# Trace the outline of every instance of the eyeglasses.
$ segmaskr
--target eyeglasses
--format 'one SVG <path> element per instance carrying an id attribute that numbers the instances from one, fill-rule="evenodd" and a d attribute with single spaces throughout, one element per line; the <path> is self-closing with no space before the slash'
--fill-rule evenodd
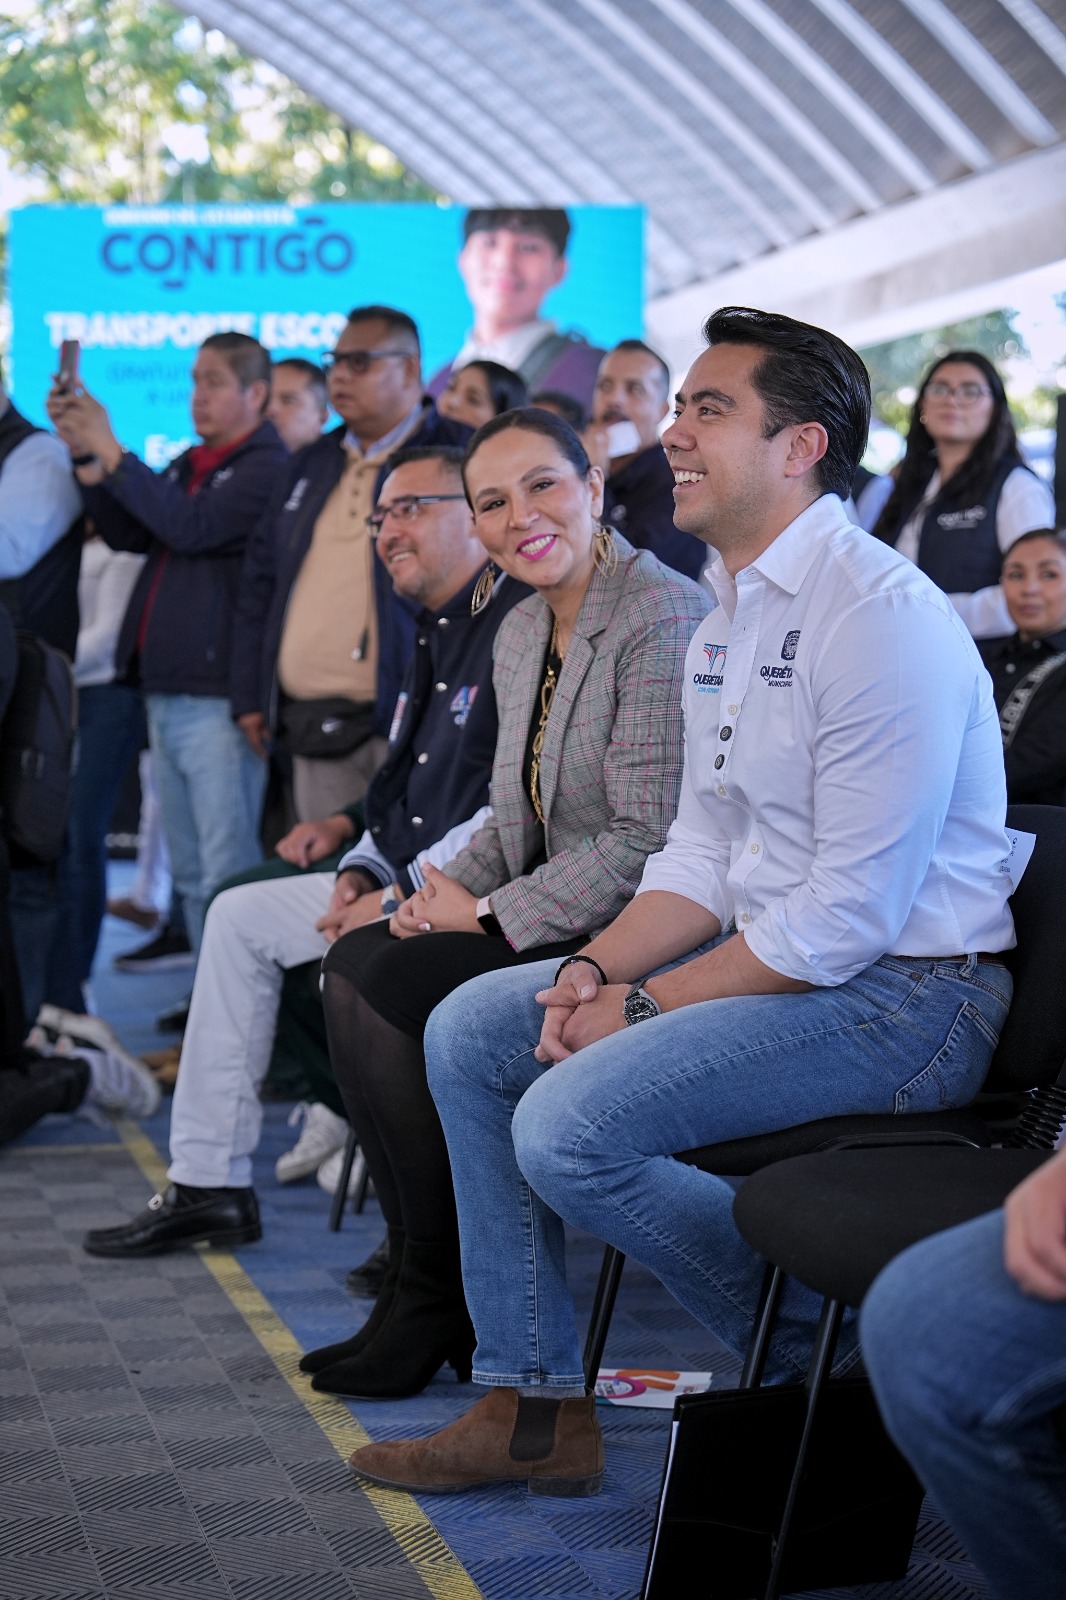
<path id="1" fill-rule="evenodd" d="M 964 382 L 954 387 L 940 380 L 934 380 L 927 385 L 924 394 L 924 399 L 956 399 L 964 407 L 974 405 L 981 397 L 991 395 L 991 389 L 974 381 Z"/>
<path id="2" fill-rule="evenodd" d="M 366 517 L 366 523 L 372 537 L 377 536 L 387 517 L 391 516 L 397 521 L 408 524 L 420 517 L 422 505 L 452 501 L 465 500 L 465 494 L 437 494 L 435 495 L 417 495 L 405 496 L 378 508 Z"/>
<path id="3" fill-rule="evenodd" d="M 321 367 L 327 375 L 337 366 L 346 367 L 354 375 L 364 375 L 369 369 L 372 362 L 389 357 L 405 357 L 412 352 L 388 348 L 376 350 L 357 349 L 349 351 L 336 351 L 324 353 L 320 358 Z"/>

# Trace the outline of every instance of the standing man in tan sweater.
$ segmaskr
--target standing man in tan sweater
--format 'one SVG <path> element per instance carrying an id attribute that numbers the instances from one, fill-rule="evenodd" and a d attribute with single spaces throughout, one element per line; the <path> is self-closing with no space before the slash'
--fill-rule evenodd
<path id="1" fill-rule="evenodd" d="M 398 447 L 465 443 L 471 429 L 443 419 L 423 391 L 418 329 L 404 312 L 378 305 L 353 310 L 333 352 L 323 358 L 331 402 L 343 425 L 293 455 L 247 554 L 241 587 L 231 689 L 233 712 L 252 748 L 264 754 L 271 735 L 277 735 L 293 758 L 295 807 L 300 821 L 332 814 L 360 797 L 384 755 L 389 725 L 413 637 L 414 615 L 397 596 L 377 556 L 367 523 L 387 457 Z M 420 501 L 407 514 L 418 517 Z"/>

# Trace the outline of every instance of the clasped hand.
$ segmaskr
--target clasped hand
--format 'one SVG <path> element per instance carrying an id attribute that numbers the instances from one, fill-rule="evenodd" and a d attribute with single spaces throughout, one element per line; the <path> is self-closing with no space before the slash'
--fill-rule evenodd
<path id="1" fill-rule="evenodd" d="M 577 1051 L 625 1027 L 622 1004 L 628 989 L 624 984 L 602 984 L 595 968 L 584 962 L 575 962 L 563 968 L 555 985 L 536 994 L 536 1001 L 545 1007 L 545 1017 L 535 1055 L 543 1063 L 558 1063 Z"/>
<path id="2" fill-rule="evenodd" d="M 345 934 L 376 920 L 381 914 L 381 892 L 379 888 L 363 893 L 353 881 L 351 873 L 339 874 L 326 913 L 315 923 L 315 927 L 323 936 L 328 944 L 332 944 Z"/>
<path id="3" fill-rule="evenodd" d="M 390 920 L 390 932 L 397 938 L 407 938 L 431 932 L 452 932 L 483 933 L 476 916 L 477 898 L 455 880 L 428 863 L 423 863 L 424 886 L 401 904 Z"/>

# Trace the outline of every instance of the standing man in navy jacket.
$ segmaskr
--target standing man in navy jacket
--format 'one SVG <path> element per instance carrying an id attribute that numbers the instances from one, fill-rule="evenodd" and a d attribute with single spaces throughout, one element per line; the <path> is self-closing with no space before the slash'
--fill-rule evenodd
<path id="1" fill-rule="evenodd" d="M 261 754 L 276 733 L 292 756 L 295 809 L 300 822 L 327 816 L 360 799 L 385 754 L 390 718 L 413 642 L 414 614 L 394 593 L 365 520 L 376 504 L 388 457 L 398 448 L 465 444 L 472 430 L 442 418 L 423 391 L 418 329 L 406 312 L 373 304 L 353 310 L 333 352 L 323 357 L 330 402 L 343 424 L 293 456 L 247 553 L 240 589 L 230 694 L 234 713 L 252 749 Z"/>
<path id="2" fill-rule="evenodd" d="M 138 678 L 144 690 L 163 819 L 176 889 L 182 899 L 190 942 L 198 949 L 206 898 L 219 881 L 259 860 L 258 824 L 266 768 L 234 725 L 228 695 L 233 624 L 245 545 L 266 507 L 288 455 L 272 423 L 263 420 L 270 393 L 271 358 L 258 341 L 240 333 L 221 333 L 204 340 L 193 367 L 192 423 L 201 441 L 157 475 L 115 438 L 105 408 L 83 389 L 71 395 L 53 389 L 48 404 L 50 418 L 72 451 L 88 514 L 110 547 L 147 553 L 148 559 L 132 595 L 116 648 L 117 673 Z"/>

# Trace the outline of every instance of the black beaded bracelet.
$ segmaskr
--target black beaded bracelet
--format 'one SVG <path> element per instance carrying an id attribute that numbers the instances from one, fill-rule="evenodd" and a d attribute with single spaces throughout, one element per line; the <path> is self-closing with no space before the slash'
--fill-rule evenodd
<path id="1" fill-rule="evenodd" d="M 578 962 L 582 962 L 592 965 L 598 974 L 604 986 L 609 986 L 609 981 L 603 969 L 595 959 L 583 954 L 575 954 L 566 958 L 560 963 L 553 980 L 553 986 L 558 984 L 559 978 L 565 967 Z"/>

